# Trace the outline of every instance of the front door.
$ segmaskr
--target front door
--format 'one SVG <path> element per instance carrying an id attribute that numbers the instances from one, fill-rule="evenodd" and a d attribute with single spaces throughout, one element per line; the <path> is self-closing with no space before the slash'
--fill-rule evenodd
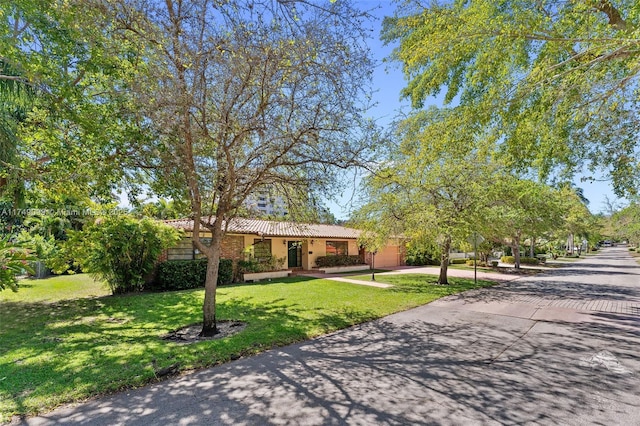
<path id="1" fill-rule="evenodd" d="M 302 242 L 298 241 L 288 241 L 288 268 L 298 268 L 302 266 Z"/>

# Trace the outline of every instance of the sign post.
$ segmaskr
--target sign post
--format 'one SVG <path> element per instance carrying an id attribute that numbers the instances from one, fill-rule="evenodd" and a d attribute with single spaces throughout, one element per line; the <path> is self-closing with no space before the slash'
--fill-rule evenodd
<path id="1" fill-rule="evenodd" d="M 478 244 L 481 244 L 484 240 L 484 238 L 476 232 L 474 232 L 473 236 L 468 239 L 467 241 L 472 244 L 473 244 L 474 250 L 474 285 L 477 285 L 477 248 Z"/>
<path id="2" fill-rule="evenodd" d="M 371 281 L 375 281 L 375 256 L 377 252 L 377 250 L 372 252 L 371 251 L 372 257 L 372 276 Z"/>

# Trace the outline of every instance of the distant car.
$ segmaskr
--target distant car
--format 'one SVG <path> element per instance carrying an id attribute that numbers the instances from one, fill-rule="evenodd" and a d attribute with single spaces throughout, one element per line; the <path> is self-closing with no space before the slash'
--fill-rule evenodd
<path id="1" fill-rule="evenodd" d="M 602 245 L 604 246 L 602 247 L 612 247 L 612 242 L 608 240 L 605 240 Z"/>

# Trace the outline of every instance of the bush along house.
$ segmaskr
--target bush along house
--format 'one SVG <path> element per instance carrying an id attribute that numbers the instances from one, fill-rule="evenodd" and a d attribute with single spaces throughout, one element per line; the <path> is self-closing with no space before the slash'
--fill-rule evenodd
<path id="1" fill-rule="evenodd" d="M 371 254 L 359 245 L 357 240 L 361 231 L 351 228 L 336 225 L 312 224 L 240 218 L 236 218 L 229 222 L 226 235 L 222 243 L 222 258 L 233 260 L 236 269 L 246 273 L 261 273 L 271 271 L 320 271 L 331 272 L 351 267 L 351 270 L 366 269 L 371 262 Z M 200 257 L 192 242 L 193 220 L 186 219 L 164 221 L 169 225 L 184 231 L 184 237 L 177 245 L 167 250 L 163 260 L 194 260 Z M 405 252 L 403 243 L 390 241 L 386 247 L 375 255 L 375 268 L 388 268 L 405 264 Z M 206 241 L 212 235 L 207 231 L 201 229 L 201 238 Z M 245 280 L 265 278 L 269 276 L 259 276 Z"/>

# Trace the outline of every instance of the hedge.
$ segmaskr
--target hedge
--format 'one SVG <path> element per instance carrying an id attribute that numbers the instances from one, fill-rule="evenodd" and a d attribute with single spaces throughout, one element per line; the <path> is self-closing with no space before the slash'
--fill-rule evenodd
<path id="1" fill-rule="evenodd" d="M 196 260 L 174 260 L 163 262 L 158 265 L 157 278 L 155 282 L 146 286 L 146 289 L 164 291 L 179 290 L 203 287 L 205 283 L 207 263 L 207 259 L 200 259 Z M 231 284 L 233 276 L 233 261 L 229 259 L 220 259 L 218 277 L 218 285 Z"/>
<path id="2" fill-rule="evenodd" d="M 523 264 L 532 264 L 536 265 L 539 264 L 539 260 L 537 258 L 525 257 L 521 257 L 520 259 L 520 263 Z M 515 264 L 515 257 L 513 256 L 502 256 L 501 258 L 501 262 L 509 264 Z"/>
<path id="3" fill-rule="evenodd" d="M 325 267 L 346 266 L 359 265 L 363 264 L 359 255 L 336 255 L 334 256 L 321 256 L 317 258 L 315 262 L 317 266 L 321 268 Z"/>
<path id="4" fill-rule="evenodd" d="M 462 258 L 453 258 L 455 259 L 450 259 L 450 264 L 465 264 L 467 260 L 468 259 Z"/>

